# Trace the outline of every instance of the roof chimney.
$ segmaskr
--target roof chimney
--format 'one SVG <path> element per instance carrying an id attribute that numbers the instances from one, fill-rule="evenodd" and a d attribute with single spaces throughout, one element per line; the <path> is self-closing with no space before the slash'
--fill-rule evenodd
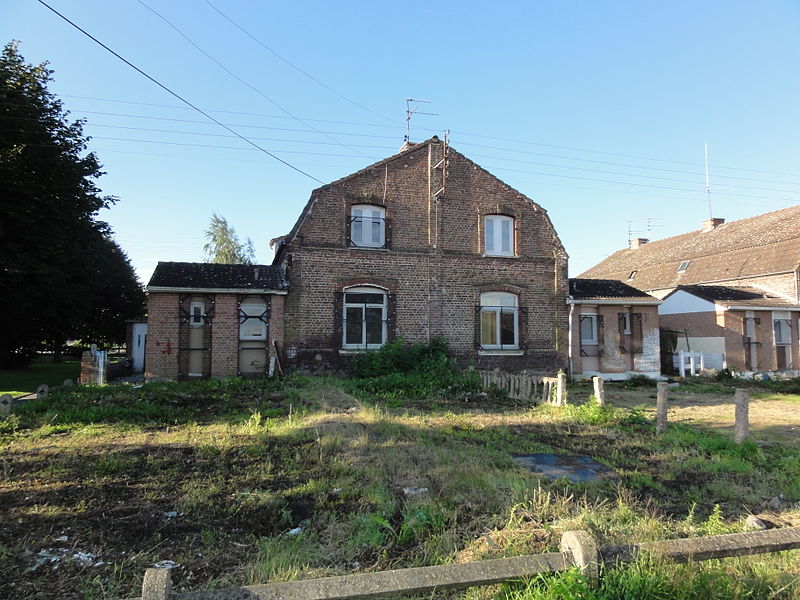
<path id="1" fill-rule="evenodd" d="M 703 221 L 702 226 L 702 232 L 706 232 L 711 231 L 717 228 L 717 227 L 725 222 L 725 218 L 713 218 L 713 217 Z"/>
<path id="2" fill-rule="evenodd" d="M 648 238 L 635 238 L 631 240 L 630 244 L 630 248 L 632 249 L 636 249 L 646 244 L 650 241 Z"/>

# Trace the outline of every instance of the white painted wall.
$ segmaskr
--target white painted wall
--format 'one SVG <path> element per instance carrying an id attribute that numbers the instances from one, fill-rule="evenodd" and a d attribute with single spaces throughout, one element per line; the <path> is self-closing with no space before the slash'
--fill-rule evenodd
<path id="1" fill-rule="evenodd" d="M 712 312 L 716 310 L 714 303 L 700 298 L 682 290 L 679 290 L 664 300 L 658 309 L 659 315 L 666 315 L 686 313 Z"/>

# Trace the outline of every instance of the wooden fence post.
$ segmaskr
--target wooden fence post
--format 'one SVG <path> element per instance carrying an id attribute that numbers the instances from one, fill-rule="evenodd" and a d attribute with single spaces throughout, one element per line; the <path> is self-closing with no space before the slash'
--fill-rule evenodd
<path id="1" fill-rule="evenodd" d="M 10 394 L 3 394 L 0 398 L 0 415 L 10 415 L 12 406 L 13 399 Z"/>
<path id="2" fill-rule="evenodd" d="M 665 382 L 658 382 L 657 385 L 656 424 L 656 433 L 663 433 L 667 427 L 667 398 L 668 384 Z"/>
<path id="3" fill-rule="evenodd" d="M 740 443 L 747 439 L 749 432 L 749 393 L 747 389 L 739 388 L 735 388 L 735 427 L 734 442 Z"/>
<path id="4" fill-rule="evenodd" d="M 560 406 L 566 406 L 567 402 L 567 377 L 565 373 L 559 371 L 557 379 L 557 404 Z"/>
<path id="5" fill-rule="evenodd" d="M 605 401 L 604 394 L 604 378 L 596 376 L 591 379 L 593 379 L 594 395 L 599 405 L 604 405 Z"/>

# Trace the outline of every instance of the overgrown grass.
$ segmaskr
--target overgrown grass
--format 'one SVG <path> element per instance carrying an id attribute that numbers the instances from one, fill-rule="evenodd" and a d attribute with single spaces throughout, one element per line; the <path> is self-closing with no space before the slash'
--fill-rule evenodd
<path id="1" fill-rule="evenodd" d="M 389 396 L 400 405 L 393 408 L 381 388 L 371 394 L 363 378 L 349 381 L 291 376 L 281 381 L 239 380 L 76 388 L 29 403 L 0 425 L 0 485 L 8 518 L 0 532 L 0 569 L 12 575 L 0 584 L 0 597 L 86 599 L 135 596 L 144 569 L 165 558 L 182 565 L 172 573 L 178 591 L 193 590 L 555 551 L 563 531 L 586 528 L 604 545 L 744 530 L 744 518 L 772 497 L 783 493 L 787 505 L 800 500 L 800 459 L 785 446 L 738 445 L 719 433 L 676 423 L 656 438 L 653 423 L 640 413 L 590 401 L 580 406 L 496 407 L 491 396 L 463 397 L 437 382 L 432 397 L 414 404 L 404 396 Z M 799 593 L 800 561 L 775 556 L 680 567 L 645 562 L 606 572 L 601 588 L 588 590 L 577 573 L 537 579 L 524 587 L 450 594 L 455 598 L 591 598 L 644 598 L 649 585 L 659 597 L 696 598 L 713 576 L 730 598 L 787 598 Z M 548 480 L 519 466 L 512 454 L 542 452 L 591 456 L 618 471 L 618 479 L 587 485 Z M 55 547 L 59 536 L 67 535 L 66 547 L 99 555 L 105 565 L 88 569 L 65 563 L 29 571 L 39 550 Z M 778 524 L 800 524 L 800 509 L 769 515 Z"/>
<path id="2" fill-rule="evenodd" d="M 0 370 L 0 395 L 7 393 L 16 396 L 34 392 L 41 383 L 50 386 L 61 385 L 67 378 L 77 382 L 80 372 L 80 361 L 65 358 L 63 362 L 55 363 L 51 356 L 39 356 L 34 358 L 28 367 L 18 369 Z"/>

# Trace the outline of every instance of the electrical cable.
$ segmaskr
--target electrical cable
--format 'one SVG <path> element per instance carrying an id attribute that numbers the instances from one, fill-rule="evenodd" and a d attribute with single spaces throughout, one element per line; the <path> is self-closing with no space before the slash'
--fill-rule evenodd
<path id="1" fill-rule="evenodd" d="M 235 135 L 239 138 L 258 150 L 297 172 L 323 185 L 324 182 L 273 154 L 269 151 L 257 144 L 251 141 L 204 111 L 148 74 L 113 50 L 105 44 L 55 9 L 42 0 L 36 0 L 41 4 L 76 29 L 152 82 L 176 98 L 207 118 Z"/>
<path id="2" fill-rule="evenodd" d="M 351 148 L 294 115 L 266 94 L 259 88 L 251 84 L 236 74 L 217 59 L 203 49 L 178 27 L 160 13 L 148 5 L 142 0 L 137 0 L 138 3 L 161 19 L 182 37 L 197 50 L 222 69 L 229 75 L 258 94 L 287 115 L 301 123 L 310 129 L 351 150 L 357 152 L 354 148 Z"/>

